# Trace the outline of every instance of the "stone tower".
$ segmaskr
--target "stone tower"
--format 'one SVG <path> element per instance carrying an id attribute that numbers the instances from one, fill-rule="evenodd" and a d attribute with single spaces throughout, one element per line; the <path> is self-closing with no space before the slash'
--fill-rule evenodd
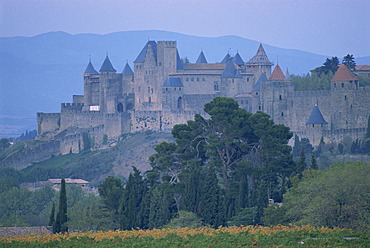
<path id="1" fill-rule="evenodd" d="M 311 144 L 317 145 L 320 141 L 323 136 L 324 138 L 324 132 L 328 123 L 329 122 L 326 122 L 317 104 L 316 104 L 312 110 L 312 111 L 306 123 L 306 134 L 305 136 L 310 140 Z"/>
<path id="2" fill-rule="evenodd" d="M 260 98 L 262 102 L 261 103 L 261 111 L 262 111 L 270 115 L 274 122 L 278 124 L 283 124 L 287 122 L 286 120 L 288 117 L 288 108 L 287 104 L 288 98 L 288 92 L 294 91 L 294 83 L 290 80 L 289 76 L 285 76 L 278 64 L 274 69 L 268 81 L 264 82 L 260 82 L 261 88 L 261 94 Z"/>
<path id="3" fill-rule="evenodd" d="M 100 96 L 99 100 L 100 111 L 103 111 L 105 113 L 115 113 L 116 111 L 116 107 L 115 94 L 119 94 L 120 89 L 119 88 L 119 84 L 117 81 L 117 76 L 116 71 L 113 67 L 108 56 L 109 55 L 107 55 L 99 71 L 100 73 Z"/>
<path id="4" fill-rule="evenodd" d="M 94 68 L 90 60 L 86 69 L 84 73 L 83 72 L 84 84 L 84 99 L 83 97 L 84 108 L 83 106 L 84 111 L 90 111 L 90 106 L 98 106 L 99 104 L 99 92 L 100 88 L 99 81 L 99 74 Z M 94 109 L 94 107 L 91 108 Z"/>
<path id="5" fill-rule="evenodd" d="M 255 77 L 255 78 L 259 78 L 260 75 L 264 72 L 266 73 L 266 77 L 269 78 L 271 74 L 271 69 L 273 65 L 273 63 L 269 60 L 263 47 L 262 44 L 260 44 L 255 56 L 250 59 L 245 65 L 246 67 L 246 72 L 253 73 Z"/>
<path id="6" fill-rule="evenodd" d="M 220 78 L 221 78 L 221 95 L 227 97 L 233 97 L 239 94 L 242 90 L 241 88 L 242 84 L 242 80 L 243 78 L 240 73 L 240 70 L 236 68 L 234 63 L 232 57 L 230 57 L 227 62 L 224 70 Z"/>

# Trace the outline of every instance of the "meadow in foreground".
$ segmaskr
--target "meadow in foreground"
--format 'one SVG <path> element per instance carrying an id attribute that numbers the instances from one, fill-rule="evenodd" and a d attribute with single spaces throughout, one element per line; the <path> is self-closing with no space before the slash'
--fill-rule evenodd
<path id="1" fill-rule="evenodd" d="M 251 226 L 233 227 L 221 227 L 217 229 L 207 228 L 196 228 L 162 229 L 142 230 L 95 232 L 61 234 L 37 236 L 26 236 L 10 238 L 0 238 L 0 247 L 89 247 L 194 247 L 370 247 L 370 231 L 355 231 L 347 229 L 341 229 L 317 228 L 309 226 L 297 227 L 299 226 L 277 226 L 273 227 Z"/>

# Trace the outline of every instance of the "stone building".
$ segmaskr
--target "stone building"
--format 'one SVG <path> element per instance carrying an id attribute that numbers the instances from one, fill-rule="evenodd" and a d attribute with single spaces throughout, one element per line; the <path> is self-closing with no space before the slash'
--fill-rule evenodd
<path id="1" fill-rule="evenodd" d="M 203 106 L 217 96 L 231 97 L 238 101 L 240 106 L 250 112 L 263 111 L 270 115 L 274 122 L 288 126 L 300 137 L 307 137 L 315 146 L 323 138 L 330 142 L 338 142 L 347 135 L 354 139 L 363 137 L 367 126 L 367 121 L 370 111 L 369 88 L 359 87 L 357 76 L 341 64 L 332 81 L 330 91 L 295 91 L 295 85 L 290 78 L 288 70 L 284 75 L 279 65 L 273 66 L 261 43 L 254 57 L 245 63 L 238 52 L 234 57 L 228 53 L 220 63 L 208 63 L 205 55 L 202 51 L 195 63 L 182 63 L 178 53 L 176 41 L 148 41 L 135 60 L 133 71 L 127 63 L 121 73 L 117 73 L 107 55 L 98 73 L 90 61 L 83 75 L 84 95 L 73 95 L 73 103 L 61 103 L 61 113 L 37 113 L 39 140 L 59 140 L 62 153 L 79 152 L 89 139 L 94 141 L 95 147 L 117 141 L 122 134 L 149 130 L 169 132 L 175 124 L 183 123 L 193 118 L 196 113 L 204 115 Z"/>

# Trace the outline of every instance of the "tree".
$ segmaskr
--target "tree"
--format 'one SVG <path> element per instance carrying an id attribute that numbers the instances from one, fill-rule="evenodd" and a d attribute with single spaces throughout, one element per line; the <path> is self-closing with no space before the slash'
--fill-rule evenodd
<path id="1" fill-rule="evenodd" d="M 189 60 L 188 57 L 182 57 L 181 60 L 182 64 L 189 63 L 191 62 Z"/>
<path id="2" fill-rule="evenodd" d="M 222 225 L 225 225 L 225 213 L 223 204 L 224 200 L 221 193 L 221 189 L 219 188 L 218 183 L 217 177 L 213 168 L 210 168 L 206 174 L 204 181 L 201 197 L 200 210 L 200 215 L 204 223 L 208 224 L 215 228 Z"/>
<path id="3" fill-rule="evenodd" d="M 49 220 L 49 224 L 47 225 L 51 226 L 54 226 L 55 220 L 55 203 L 53 203 L 51 212 Z"/>
<path id="4" fill-rule="evenodd" d="M 310 169 L 314 170 L 318 170 L 318 168 L 317 161 L 316 161 L 314 153 L 312 153 L 311 156 L 311 162 Z"/>
<path id="5" fill-rule="evenodd" d="M 92 194 L 86 194 L 72 207 L 68 209 L 69 222 L 68 223 L 69 229 L 75 231 L 81 231 L 85 232 L 88 231 L 92 231 L 109 230 L 118 229 L 117 216 L 114 211 L 105 206 L 102 201 L 99 197 Z"/>
<path id="6" fill-rule="evenodd" d="M 111 176 L 109 176 L 104 179 L 104 181 L 98 186 L 98 190 L 101 198 L 103 202 L 109 209 L 114 211 L 114 212 L 118 213 L 119 208 L 121 199 L 123 195 L 123 191 L 124 191 L 122 182 L 120 178 L 118 178 Z"/>
<path id="7" fill-rule="evenodd" d="M 8 139 L 2 138 L 0 141 L 0 152 L 1 152 L 8 148 L 9 146 L 10 148 L 10 143 Z"/>
<path id="8" fill-rule="evenodd" d="M 325 62 L 324 61 L 323 66 L 315 68 L 313 71 L 313 73 L 317 73 L 319 77 L 324 74 L 328 74 L 329 72 L 334 73 L 336 72 L 339 66 L 339 60 L 337 57 L 333 57 L 330 59 L 331 58 L 327 58 Z"/>
<path id="9" fill-rule="evenodd" d="M 266 113 L 260 112 L 252 114 L 239 107 L 237 102 L 231 98 L 217 97 L 210 102 L 206 104 L 204 110 L 211 118 L 206 119 L 196 113 L 193 121 L 189 121 L 185 124 L 175 125 L 172 132 L 173 137 L 176 138 L 176 143 L 162 143 L 156 146 L 156 153 L 150 159 L 153 169 L 152 173 L 157 172 L 163 182 L 167 181 L 174 185 L 174 196 L 177 205 L 182 209 L 195 212 L 209 224 L 223 223 L 212 219 L 216 210 L 203 211 L 204 207 L 214 204 L 214 195 L 208 195 L 205 201 L 201 200 L 207 193 L 207 185 L 212 185 L 217 183 L 217 187 L 221 187 L 218 197 L 223 199 L 223 218 L 230 218 L 238 213 L 243 208 L 257 207 L 256 223 L 260 223 L 260 219 L 270 197 L 280 202 L 285 189 L 288 178 L 296 168 L 292 158 L 291 147 L 287 144 L 292 135 L 288 127 L 274 123 Z M 208 169 L 212 167 L 216 176 L 214 182 L 209 177 Z M 203 180 L 199 180 L 201 172 L 206 173 Z"/>
<path id="10" fill-rule="evenodd" d="M 300 178 L 302 176 L 302 172 L 306 169 L 307 165 L 306 163 L 306 159 L 304 147 L 303 147 L 300 153 L 300 157 L 297 163 L 297 173 Z"/>
<path id="11" fill-rule="evenodd" d="M 130 174 L 125 188 L 123 194 L 121 201 L 120 220 L 120 228 L 124 230 L 129 230 L 133 228 L 142 228 L 147 225 L 148 219 L 146 219 L 145 210 L 146 206 L 144 205 L 145 201 L 144 200 L 148 190 L 147 189 L 146 184 L 141 175 L 140 171 L 135 167 L 133 167 L 134 173 Z"/>
<path id="12" fill-rule="evenodd" d="M 264 210 L 264 215 L 262 219 L 263 220 L 263 224 L 269 226 L 284 225 L 288 224 L 286 217 L 286 209 L 275 203 L 271 203 L 273 204 L 269 204 Z"/>
<path id="13" fill-rule="evenodd" d="M 169 228 L 173 228 L 171 229 L 187 227 L 190 228 L 199 228 L 203 226 L 201 219 L 194 213 L 192 212 L 184 211 L 180 210 L 178 213 L 178 217 L 171 219 L 171 221 L 164 227 Z"/>
<path id="14" fill-rule="evenodd" d="M 370 116 L 369 114 L 367 126 L 366 138 L 370 138 Z"/>
<path id="15" fill-rule="evenodd" d="M 353 55 L 348 54 L 343 58 L 342 63 L 346 65 L 350 70 L 354 70 L 356 65 L 355 59 Z"/>
<path id="16" fill-rule="evenodd" d="M 331 228 L 335 227 L 355 229 L 370 229 L 370 215 L 368 209 L 370 202 L 369 194 L 370 190 L 370 165 L 363 162 L 348 162 L 344 164 L 334 164 L 328 171 L 309 170 L 305 171 L 301 180 L 296 183 L 284 196 L 284 205 L 289 223 L 304 225 L 309 224 L 315 226 L 326 226 Z"/>
<path id="17" fill-rule="evenodd" d="M 63 177 L 61 180 L 61 185 L 59 201 L 59 207 L 55 222 L 53 228 L 53 232 L 55 233 L 59 233 L 59 232 L 63 233 L 68 232 L 68 228 L 67 223 L 68 220 L 67 215 L 67 202 L 66 185 L 65 180 Z"/>

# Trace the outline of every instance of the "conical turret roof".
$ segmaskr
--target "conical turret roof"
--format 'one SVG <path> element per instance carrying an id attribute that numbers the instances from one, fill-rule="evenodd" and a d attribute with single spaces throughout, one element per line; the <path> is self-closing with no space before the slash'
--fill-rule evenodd
<path id="1" fill-rule="evenodd" d="M 306 123 L 307 124 L 328 124 L 328 122 L 326 122 L 321 113 L 316 103 L 316 105 L 314 107 L 308 120 Z"/>
<path id="2" fill-rule="evenodd" d="M 286 71 L 284 80 L 287 81 L 291 81 L 290 75 L 288 69 Z"/>
<path id="3" fill-rule="evenodd" d="M 180 78 L 178 77 L 170 77 L 166 79 L 163 85 L 163 87 L 184 87 L 182 83 Z"/>
<path id="4" fill-rule="evenodd" d="M 183 64 L 181 60 L 177 49 L 176 50 L 176 54 L 177 64 L 177 68 L 175 69 L 179 70 L 183 70 Z"/>
<path id="5" fill-rule="evenodd" d="M 358 80 L 357 76 L 351 71 L 350 71 L 346 65 L 342 64 L 340 64 L 338 69 L 335 74 L 331 80 L 332 81 L 354 81 Z"/>
<path id="6" fill-rule="evenodd" d="M 276 65 L 276 66 L 273 71 L 271 75 L 269 80 L 274 81 L 283 81 L 285 78 L 285 76 L 281 69 L 279 65 Z"/>
<path id="7" fill-rule="evenodd" d="M 266 74 L 264 71 L 260 76 L 253 89 L 251 90 L 254 91 L 260 91 L 260 86 L 262 82 L 267 82 L 268 80 L 266 76 Z"/>
<path id="8" fill-rule="evenodd" d="M 107 55 L 100 69 L 100 72 L 115 72 L 117 71 L 113 68 L 112 64 L 109 59 L 108 55 Z"/>
<path id="9" fill-rule="evenodd" d="M 208 63 L 202 50 L 201 53 L 200 53 L 196 62 L 197 63 Z"/>
<path id="10" fill-rule="evenodd" d="M 226 64 L 231 57 L 229 53 L 227 54 L 226 55 L 220 63 L 222 64 Z"/>
<path id="11" fill-rule="evenodd" d="M 248 64 L 271 64 L 272 66 L 272 63 L 268 58 L 264 49 L 261 42 L 261 45 L 260 43 L 259 47 L 255 56 L 251 58 L 248 62 Z"/>
<path id="12" fill-rule="evenodd" d="M 98 73 L 94 68 L 91 62 L 91 59 L 88 64 L 84 73 L 85 74 L 92 74 L 90 75 L 98 74 Z"/>
<path id="13" fill-rule="evenodd" d="M 233 58 L 233 62 L 239 66 L 244 65 L 244 63 L 245 63 L 241 57 L 238 52 L 237 52 Z"/>
<path id="14" fill-rule="evenodd" d="M 242 78 L 242 77 L 239 71 L 235 66 L 232 60 L 232 58 L 229 58 L 228 62 L 227 62 L 224 70 L 221 76 L 221 78 Z"/>
<path id="15" fill-rule="evenodd" d="M 154 41 L 148 41 L 138 56 L 134 62 L 135 63 L 141 63 L 145 62 L 146 55 L 147 51 L 149 45 L 151 45 L 154 55 L 156 61 L 157 59 L 157 43 Z"/>
<path id="16" fill-rule="evenodd" d="M 134 73 L 128 63 L 127 62 L 124 68 L 122 73 L 125 74 L 133 74 Z"/>

